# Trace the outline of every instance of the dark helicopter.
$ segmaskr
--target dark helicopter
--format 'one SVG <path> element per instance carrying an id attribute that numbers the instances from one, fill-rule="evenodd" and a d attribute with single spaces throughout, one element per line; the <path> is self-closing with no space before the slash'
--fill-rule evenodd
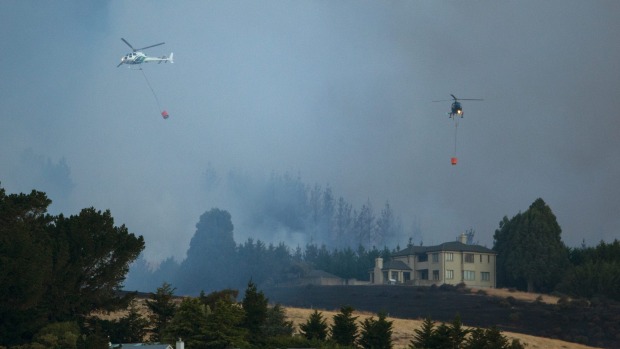
<path id="1" fill-rule="evenodd" d="M 454 118 L 455 115 L 459 115 L 462 119 L 464 114 L 463 112 L 461 104 L 459 101 L 463 100 L 476 101 L 481 101 L 484 99 L 461 99 L 456 97 L 452 94 L 449 94 L 452 96 L 452 100 L 437 100 L 432 102 L 438 102 L 453 101 L 452 105 L 451 106 L 451 111 L 452 112 L 448 113 L 450 118 Z"/>

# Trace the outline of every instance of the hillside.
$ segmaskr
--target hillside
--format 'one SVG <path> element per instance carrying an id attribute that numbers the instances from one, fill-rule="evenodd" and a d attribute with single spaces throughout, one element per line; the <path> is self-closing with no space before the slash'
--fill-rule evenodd
<path id="1" fill-rule="evenodd" d="M 600 347 L 588 346 L 582 344 L 572 343 L 556 339 L 540 337 L 519 333 L 503 331 L 503 334 L 510 339 L 517 339 L 524 343 L 528 349 L 594 349 Z M 389 316 L 388 321 L 393 321 L 393 333 L 394 349 L 406 349 L 414 335 L 414 330 L 420 328 L 422 321 L 419 319 L 407 319 Z M 286 317 L 293 322 L 297 332 L 301 323 L 305 323 L 314 309 L 293 307 L 285 307 Z M 322 313 L 324 318 L 330 323 L 334 315 L 338 313 L 338 309 L 322 309 L 316 308 Z M 98 317 L 110 320 L 122 318 L 128 312 L 117 312 L 109 314 L 97 314 Z M 134 303 L 145 317 L 148 313 L 145 303 L 145 298 L 137 298 Z M 358 320 L 363 321 L 366 317 L 377 316 L 370 312 L 356 311 L 353 316 L 358 316 Z M 513 294 L 520 299 L 530 299 L 532 295 L 526 294 Z M 497 294 L 509 293 L 507 291 L 498 291 Z M 548 298 L 552 300 L 553 296 Z"/>
<path id="2" fill-rule="evenodd" d="M 526 348 L 531 349 L 580 349 L 597 348 L 585 345 L 567 342 L 555 339 L 537 337 L 524 334 L 508 332 L 502 332 L 509 339 L 517 339 L 522 343 L 526 344 Z M 390 317 L 386 320 L 393 322 L 393 335 L 394 349 L 406 349 L 414 335 L 414 330 L 421 327 L 422 320 L 395 318 Z M 298 330 L 300 324 L 306 322 L 310 315 L 314 310 L 310 309 L 286 307 L 286 313 L 289 320 L 292 320 Z M 327 310 L 319 309 L 329 324 L 334 315 L 338 313 L 338 310 Z M 362 322 L 365 318 L 377 315 L 366 312 L 355 312 L 353 316 L 358 316 L 358 320 Z"/>
<path id="3" fill-rule="evenodd" d="M 373 286 L 304 286 L 300 287 L 277 287 L 265 289 L 264 293 L 272 303 L 280 303 L 286 307 L 337 310 L 343 305 L 350 305 L 359 311 L 374 314 L 380 311 L 386 311 L 390 317 L 417 320 L 430 316 L 433 320 L 447 322 L 452 321 L 458 312 L 463 322 L 467 326 L 486 328 L 496 325 L 502 331 L 561 340 L 589 345 L 595 347 L 620 348 L 620 304 L 606 301 L 590 302 L 556 298 L 548 296 L 528 295 L 527 299 L 521 294 L 504 291 L 488 290 L 482 291 L 445 287 Z"/>

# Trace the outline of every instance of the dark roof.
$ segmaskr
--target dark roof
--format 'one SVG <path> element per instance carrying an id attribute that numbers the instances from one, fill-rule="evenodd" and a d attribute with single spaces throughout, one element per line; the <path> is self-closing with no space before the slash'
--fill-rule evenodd
<path id="1" fill-rule="evenodd" d="M 392 254 L 392 256 L 404 256 L 418 254 L 423 254 L 433 252 L 449 251 L 460 252 L 472 252 L 483 253 L 496 254 L 496 252 L 490 249 L 483 246 L 477 245 L 472 245 L 464 244 L 458 241 L 454 241 L 452 242 L 448 242 L 433 246 L 410 246 L 402 250 Z"/>
<path id="2" fill-rule="evenodd" d="M 168 344 L 161 344 L 157 343 L 153 344 L 141 343 L 124 343 L 122 344 L 112 344 L 111 348 L 141 348 L 148 349 L 165 349 L 172 348 L 172 346 Z"/>
<path id="3" fill-rule="evenodd" d="M 341 279 L 341 278 L 335 275 L 322 270 L 311 270 L 304 276 L 307 278 L 328 278 Z"/>
<path id="4" fill-rule="evenodd" d="M 407 264 L 402 261 L 398 260 L 392 260 L 384 262 L 382 270 L 412 270 Z"/>

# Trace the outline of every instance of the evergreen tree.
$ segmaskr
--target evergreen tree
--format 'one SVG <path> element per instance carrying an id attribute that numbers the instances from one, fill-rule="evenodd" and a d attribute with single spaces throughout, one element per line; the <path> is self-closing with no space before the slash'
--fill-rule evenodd
<path id="1" fill-rule="evenodd" d="M 262 330 L 264 334 L 267 338 L 282 336 L 291 336 L 294 331 L 293 321 L 286 320 L 286 314 L 284 308 L 279 304 L 273 305 L 275 306 L 267 308 L 267 314 L 265 323 Z"/>
<path id="2" fill-rule="evenodd" d="M 131 264 L 144 248 L 144 240 L 142 236 L 137 237 L 129 232 L 125 226 L 114 226 L 114 220 L 109 210 L 102 212 L 92 208 L 82 209 L 79 214 L 66 217 L 61 214 L 55 218 L 51 231 L 53 252 L 52 279 L 48 285 L 43 306 L 49 319 L 53 321 L 64 321 L 84 318 L 93 311 L 111 311 L 127 308 L 134 294 L 119 297 L 123 282 Z"/>
<path id="3" fill-rule="evenodd" d="M 243 309 L 245 312 L 245 316 L 241 326 L 247 329 L 247 341 L 254 346 L 262 346 L 265 342 L 263 330 L 267 317 L 268 300 L 264 295 L 262 291 L 258 291 L 256 285 L 251 281 L 249 281 L 242 303 Z"/>
<path id="4" fill-rule="evenodd" d="M 561 239 L 561 229 L 553 213 L 543 200 L 539 198 L 523 214 L 519 213 L 510 220 L 505 217 L 500 224 L 500 228 L 494 233 L 494 250 L 498 253 L 497 260 L 497 274 L 505 276 L 501 281 L 503 286 L 511 286 L 524 287 L 529 293 L 536 290 L 551 291 L 559 281 L 568 264 L 567 250 Z"/>
<path id="5" fill-rule="evenodd" d="M 393 330 L 392 327 L 393 321 L 386 321 L 386 314 L 382 312 L 378 314 L 378 320 L 375 320 L 374 317 L 368 318 L 362 322 L 359 343 L 360 346 L 365 349 L 389 349 L 393 348 L 392 337 Z"/>
<path id="6" fill-rule="evenodd" d="M 435 348 L 435 344 L 434 331 L 435 323 L 428 317 L 423 320 L 422 327 L 414 330 L 415 335 L 413 339 L 411 340 L 409 348 L 416 349 Z"/>
<path id="7" fill-rule="evenodd" d="M 461 319 L 459 314 L 457 314 L 454 319 L 449 326 L 449 332 L 450 348 L 456 349 L 460 348 L 470 330 L 465 329 L 462 324 Z"/>
<path id="8" fill-rule="evenodd" d="M 331 331 L 331 339 L 340 346 L 354 346 L 358 335 L 358 327 L 356 321 L 357 317 L 352 316 L 354 309 L 350 306 L 344 306 L 340 308 L 340 313 L 333 316 L 333 323 L 330 329 Z"/>
<path id="9" fill-rule="evenodd" d="M 0 286 L 0 341 L 0 345 L 10 345 L 17 344 L 30 337 L 41 327 L 45 325 L 46 320 L 45 315 L 36 308 L 43 300 L 51 276 L 52 254 L 51 238 L 48 233 L 49 227 L 54 218 L 47 214 L 47 207 L 52 203 L 43 192 L 33 191 L 29 194 L 16 194 L 6 195 L 5 190 L 0 186 Z"/>
<path id="10" fill-rule="evenodd" d="M 444 323 L 442 323 L 435 328 L 433 335 L 433 343 L 435 346 L 430 348 L 449 349 L 453 349 L 453 342 L 451 337 L 452 333 L 450 326 Z"/>
<path id="11" fill-rule="evenodd" d="M 524 348 L 518 340 L 513 340 L 509 342 L 507 338 L 501 334 L 501 331 L 494 326 L 488 329 L 484 329 L 476 328 L 471 330 L 469 336 L 465 342 L 464 349 L 522 349 Z"/>
<path id="12" fill-rule="evenodd" d="M 354 226 L 355 237 L 357 240 L 358 244 L 367 246 L 369 248 L 376 245 L 373 237 L 375 230 L 375 218 L 372 206 L 369 200 L 366 204 L 362 205 L 359 214 L 355 215 Z"/>
<path id="13" fill-rule="evenodd" d="M 206 345 L 204 335 L 206 332 L 207 324 L 208 308 L 197 298 L 184 298 L 176 311 L 174 316 L 163 330 L 162 341 L 171 343 L 181 337 L 188 348 L 204 348 Z"/>
<path id="14" fill-rule="evenodd" d="M 124 338 L 122 342 L 129 343 L 141 342 L 145 340 L 149 328 L 150 322 L 141 315 L 138 310 L 136 306 L 132 303 L 130 307 L 127 315 L 119 320 L 119 324 L 123 327 L 127 329 L 127 337 Z"/>
<path id="15" fill-rule="evenodd" d="M 332 230 L 334 235 L 335 245 L 339 247 L 346 246 L 347 242 L 350 241 L 353 218 L 352 217 L 352 208 L 351 204 L 347 203 L 343 197 L 340 197 L 337 202 L 332 224 L 333 226 Z"/>
<path id="16" fill-rule="evenodd" d="M 561 282 L 557 287 L 557 291 L 576 297 L 591 298 L 597 296 L 601 296 L 620 301 L 620 241 L 616 240 L 608 244 L 602 241 L 595 247 L 586 247 L 585 245 L 578 249 L 570 249 L 570 261 L 572 265 L 566 272 Z"/>
<path id="17" fill-rule="evenodd" d="M 179 272 L 181 276 L 176 280 L 176 284 L 180 291 L 184 293 L 197 294 L 208 286 L 207 290 L 211 291 L 228 287 L 236 281 L 236 246 L 233 236 L 233 226 L 230 214 L 226 211 L 214 208 L 201 215 L 199 221 L 196 225 L 196 231 L 190 242 L 190 246 L 187 253 L 187 257 L 181 264 Z"/>
<path id="18" fill-rule="evenodd" d="M 322 313 L 315 309 L 315 310 L 309 317 L 305 324 L 300 324 L 300 332 L 306 339 L 311 340 L 318 340 L 323 341 L 327 338 L 328 328 L 326 321 L 323 317 Z"/>
<path id="19" fill-rule="evenodd" d="M 386 202 L 384 207 L 381 211 L 379 216 L 376 221 L 376 227 L 374 237 L 374 244 L 378 246 L 391 244 L 396 242 L 401 229 L 395 217 L 389 202 Z"/>
<path id="20" fill-rule="evenodd" d="M 30 194 L 6 195 L 4 189 L 0 188 L 0 285 L 0 340 L 0 344 L 17 344 L 31 339 L 36 332 L 47 324 L 55 322 L 75 322 L 82 324 L 87 315 L 95 311 L 110 311 L 126 308 L 134 295 L 118 296 L 131 262 L 136 259 L 145 246 L 143 238 L 130 234 L 125 226 L 116 227 L 109 211 L 101 212 L 93 208 L 83 209 L 78 215 L 67 217 L 62 215 L 52 216 L 46 214 L 47 207 L 51 202 L 44 193 L 35 191 Z"/>
<path id="21" fill-rule="evenodd" d="M 162 286 L 157 289 L 156 293 L 151 295 L 151 300 L 146 300 L 146 305 L 152 314 L 150 317 L 152 323 L 154 324 L 153 329 L 154 335 L 153 339 L 156 341 L 160 341 L 164 330 L 169 322 L 174 316 L 176 309 L 176 305 L 173 300 L 175 288 L 174 288 L 168 283 L 164 282 Z"/>
<path id="22" fill-rule="evenodd" d="M 229 301 L 223 298 L 219 298 L 216 302 L 214 309 L 207 317 L 203 339 L 204 348 L 215 349 L 240 348 L 249 346 L 245 339 L 247 332 L 241 325 L 244 318 L 244 310 L 236 304 Z"/>

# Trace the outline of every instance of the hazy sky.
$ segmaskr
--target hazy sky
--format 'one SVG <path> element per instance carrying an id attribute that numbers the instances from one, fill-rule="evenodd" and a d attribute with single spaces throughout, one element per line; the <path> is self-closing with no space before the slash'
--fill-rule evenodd
<path id="1" fill-rule="evenodd" d="M 8 193 L 44 190 L 54 202 L 51 213 L 75 214 L 82 208 L 110 209 L 118 225 L 125 223 L 131 232 L 145 236 L 147 259 L 154 261 L 173 255 L 183 259 L 200 214 L 215 206 L 230 211 L 234 220 L 244 214 L 235 208 L 224 185 L 205 182 L 207 172 L 222 179 L 232 170 L 260 181 L 274 173 L 292 173 L 308 184 L 330 185 L 335 194 L 358 206 L 370 199 L 378 210 L 388 200 L 407 229 L 418 223 L 426 245 L 450 241 L 466 229 L 473 228 L 480 243 L 492 246 L 492 235 L 502 217 L 525 211 L 538 196 L 544 199 L 557 216 L 566 244 L 577 247 L 584 238 L 589 245 L 620 238 L 620 112 L 620 1 L 327 1 L 36 1 L 0 0 L 0 182 Z M 129 49 L 119 38 L 124 37 L 137 48 L 165 41 L 166 45 L 145 51 L 153 56 L 174 53 L 175 64 L 145 65 L 144 70 L 170 118 L 164 121 L 141 72 L 115 66 Z M 432 103 L 438 99 L 449 99 L 451 93 L 461 98 L 484 98 L 483 102 L 463 102 L 465 117 L 459 123 L 457 145 L 458 166 L 449 165 L 454 151 L 454 124 L 446 115 L 451 103 Z M 253 233 L 236 225 L 235 236 L 238 243 Z"/>

